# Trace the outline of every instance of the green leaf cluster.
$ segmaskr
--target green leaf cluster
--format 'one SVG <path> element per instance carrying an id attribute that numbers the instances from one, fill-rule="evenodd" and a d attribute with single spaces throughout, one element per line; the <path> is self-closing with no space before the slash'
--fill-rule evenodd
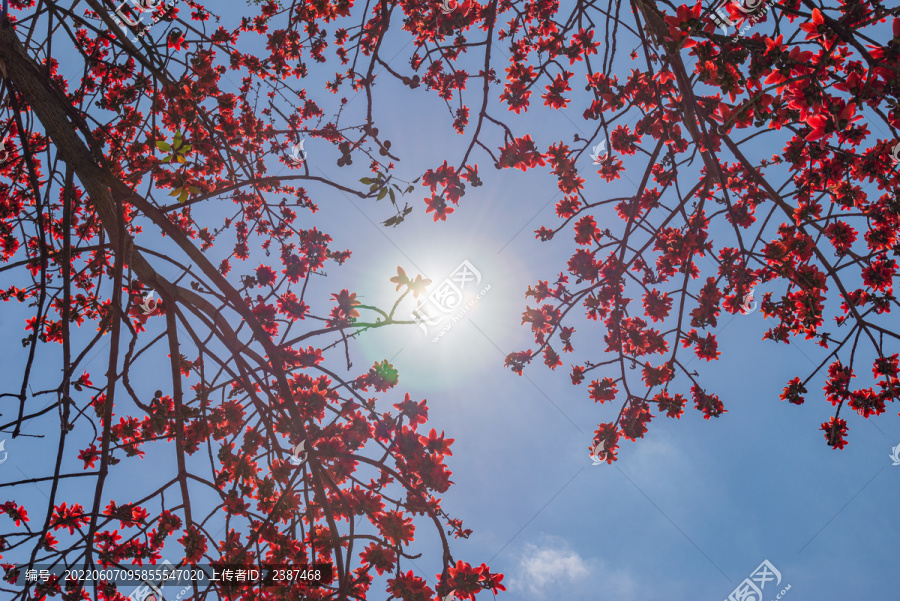
<path id="1" fill-rule="evenodd" d="M 186 160 L 185 156 L 192 150 L 192 145 L 187 142 L 183 137 L 181 131 L 176 131 L 173 142 L 171 146 L 164 141 L 156 141 L 156 147 L 161 151 L 171 153 L 162 160 L 166 163 L 171 163 L 173 160 L 181 164 L 185 164 Z"/>

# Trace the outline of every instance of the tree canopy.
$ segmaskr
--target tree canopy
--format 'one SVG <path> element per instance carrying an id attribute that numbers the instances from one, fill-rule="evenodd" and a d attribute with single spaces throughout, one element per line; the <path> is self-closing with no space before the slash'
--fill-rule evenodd
<path id="1" fill-rule="evenodd" d="M 853 411 L 864 419 L 884 414 L 900 387 L 893 283 L 900 253 L 900 137 L 900 10 L 874 0 L 701 3 L 510 1 L 260 1 L 204 5 L 193 0 L 114 2 L 101 0 L 11 0 L 0 25 L 3 111 L 0 123 L 0 296 L 18 317 L 2 324 L 20 360 L 0 389 L 0 430 L 14 438 L 40 436 L 55 448 L 55 461 L 8 483 L 0 545 L 12 599 L 126 599 L 127 592 L 108 584 L 51 580 L 22 585 L 12 563 L 94 567 L 152 565 L 171 557 L 180 564 L 333 564 L 334 579 L 319 586 L 237 587 L 233 599 L 367 599 L 377 578 L 392 600 L 476 599 L 504 591 L 503 576 L 459 558 L 470 530 L 443 509 L 441 496 L 451 489 L 451 434 L 430 423 L 424 398 L 385 404 L 379 397 L 398 386 L 398 373 L 387 359 L 353 372 L 346 349 L 366 330 L 414 325 L 397 307 L 431 283 L 398 269 L 395 302 L 386 307 L 363 304 L 352 289 L 333 290 L 309 276 L 349 260 L 354 249 L 333 248 L 331 235 L 303 223 L 329 193 L 339 192 L 369 202 L 390 199 L 383 226 L 401 228 L 412 211 L 423 210 L 437 222 L 458 217 L 470 191 L 497 170 L 545 171 L 559 183 L 558 220 L 535 230 L 537 242 L 572 235 L 571 259 L 528 289 L 521 319 L 534 333 L 534 346 L 508 355 L 505 363 L 520 375 L 535 357 L 555 370 L 571 352 L 571 381 L 597 403 L 618 407 L 585 443 L 600 460 L 615 462 L 621 438 L 637 441 L 655 415 L 679 418 L 691 400 L 707 420 L 726 412 L 728 391 L 709 391 L 683 355 L 688 350 L 709 363 L 719 357 L 716 327 L 723 316 L 759 308 L 768 327 L 759 335 L 778 344 L 811 339 L 830 352 L 819 366 L 786 382 L 781 400 L 800 406 L 813 395 L 834 405 L 834 416 L 820 427 L 829 446 L 845 448 Z M 447 108 L 444 126 L 466 142 L 459 157 L 432 148 L 425 173 L 406 173 L 403 160 L 420 149 L 397 147 L 380 119 L 380 90 L 406 88 L 393 102 L 433 101 Z M 159 446 L 174 449 L 171 466 L 143 474 L 157 489 L 148 496 L 124 498 L 113 483 Z M 442 570 L 432 587 L 408 565 L 417 526 L 435 531 Z M 327 177 L 306 161 L 306 141 L 331 146 L 343 177 Z M 574 129 L 540 140 L 528 119 L 551 113 L 564 113 Z M 16 493 L 35 482 L 52 483 L 46 504 L 25 506 Z M 626 186 L 626 195 L 595 193 L 588 177 Z M 83 365 L 97 352 L 105 353 L 106 372 L 88 374 Z M 214 588 L 193 585 L 193 598 L 215 598 Z M 751 297 L 761 284 L 774 291 Z"/>

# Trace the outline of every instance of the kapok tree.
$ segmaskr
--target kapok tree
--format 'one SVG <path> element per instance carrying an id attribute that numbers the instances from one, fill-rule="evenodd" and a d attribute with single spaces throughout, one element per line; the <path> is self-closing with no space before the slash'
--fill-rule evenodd
<path id="1" fill-rule="evenodd" d="M 32 462 L 25 477 L 0 484 L 6 495 L 0 545 L 7 576 L 4 599 L 89 599 L 122 601 L 128 593 L 107 582 L 45 580 L 23 583 L 22 568 L 35 565 L 90 568 L 210 564 L 332 564 L 335 579 L 315 588 L 300 584 L 230 589 L 229 599 L 366 599 L 377 577 L 392 599 L 474 598 L 480 590 L 503 590 L 502 576 L 454 557 L 448 537 L 468 537 L 462 521 L 445 514 L 439 497 L 452 485 L 445 460 L 453 440 L 427 427 L 427 402 L 393 394 L 400 377 L 386 360 L 355 374 L 342 350 L 358 330 L 395 324 L 394 313 L 410 285 L 389 309 L 363 305 L 347 289 L 328 293 L 314 277 L 328 262 L 344 263 L 351 251 L 332 248 L 329 234 L 303 226 L 303 214 L 316 211 L 313 186 L 372 199 L 384 194 L 388 181 L 360 191 L 311 173 L 304 154 L 286 152 L 306 134 L 333 143 L 346 165 L 363 155 L 377 168 L 391 156 L 371 122 L 342 115 L 343 102 L 322 109 L 303 87 L 308 72 L 301 56 L 321 60 L 323 32 L 317 26 L 349 11 L 350 3 L 249 6 L 246 18 L 228 28 L 199 3 L 115 5 L 97 0 L 70 2 L 12 0 L 10 14 L 0 16 L 0 67 L 3 71 L 2 162 L 0 169 L 0 238 L 2 242 L 2 299 L 28 313 L 22 324 L 4 320 L 5 341 L 22 341 L 20 371 L 4 370 L 1 431 L 12 433 L 12 442 L 41 436 L 55 451 Z M 434 528 L 439 545 L 432 556 L 443 568 L 431 585 L 408 564 L 417 527 Z M 106 373 L 88 373 L 82 366 L 96 353 L 105 352 Z M 192 599 L 218 598 L 223 591 L 193 583 Z M 48 500 L 26 501 L 34 483 L 50 483 Z M 262 36 L 268 43 L 261 55 L 243 52 Z"/>
<path id="2" fill-rule="evenodd" d="M 557 350 L 574 351 L 576 312 L 603 323 L 604 355 L 573 365 L 574 384 L 596 371 L 588 393 L 598 402 L 620 401 L 614 420 L 599 425 L 593 441 L 612 462 L 620 435 L 635 439 L 645 433 L 653 408 L 680 417 L 689 395 L 707 418 L 724 413 L 724 405 L 677 354 L 686 347 L 707 361 L 718 357 L 714 328 L 723 312 L 738 312 L 757 283 L 782 287 L 761 302 L 773 341 L 806 335 L 831 350 L 819 370 L 788 383 L 783 398 L 800 405 L 815 374 L 827 370 L 826 397 L 837 409 L 824 428 L 829 445 L 844 447 L 844 403 L 868 418 L 897 396 L 896 329 L 885 324 L 892 306 L 898 207 L 893 163 L 898 47 L 895 12 L 872 0 L 829 8 L 807 0 L 770 3 L 749 37 L 717 32 L 711 6 L 662 3 L 450 2 L 253 2 L 239 27 L 212 26 L 213 14 L 194 2 L 154 8 L 155 26 L 135 41 L 115 22 L 115 4 L 42 1 L 28 14 L 17 0 L 0 38 L 6 106 L 3 166 L 5 277 L 18 278 L 5 295 L 32 308 L 23 382 L 12 394 L 18 416 L 5 426 L 20 435 L 46 413 L 30 408 L 29 385 L 41 348 L 60 348 L 60 387 L 39 391 L 61 415 L 61 441 L 97 426 L 79 450 L 96 487 L 86 507 L 56 498 L 66 451 L 60 443 L 49 509 L 34 533 L 15 500 L 5 506 L 18 531 L 3 536 L 4 545 L 47 559 L 72 548 L 85 560 L 150 561 L 177 532 L 190 558 L 334 559 L 337 581 L 310 594 L 333 598 L 363 598 L 373 570 L 391 572 L 388 588 L 394 598 L 425 599 L 454 590 L 458 598 L 501 585 L 487 567 L 452 562 L 446 541 L 437 591 L 400 566 L 412 533 L 408 517 L 417 513 L 464 536 L 460 524 L 444 516 L 432 492 L 446 491 L 446 439 L 415 434 L 424 408 L 410 398 L 397 405 L 404 418 L 377 411 L 365 388 L 387 389 L 397 376 L 384 362 L 354 379 L 325 367 L 326 353 L 362 329 L 394 324 L 393 311 L 358 305 L 351 291 L 334 292 L 331 314 L 314 313 L 309 275 L 348 252 L 330 249 L 325 233 L 298 227 L 296 209 L 316 210 L 305 184 L 365 198 L 390 198 L 397 212 L 384 223 L 397 226 L 412 209 L 396 202 L 418 174 L 397 175 L 400 152 L 376 125 L 375 82 L 387 77 L 446 103 L 453 128 L 467 138 L 466 151 L 451 164 L 439 156 L 421 180 L 429 189 L 426 212 L 445 220 L 470 187 L 480 185 L 478 157 L 486 157 L 499 169 L 549 167 L 566 197 L 556 206 L 561 223 L 537 231 L 545 240 L 574 224 L 575 253 L 555 282 L 541 281 L 529 292 L 541 305 L 524 312 L 537 346 L 507 358 L 516 371 L 540 354 L 551 368 L 562 364 Z M 177 471 L 153 496 L 104 507 L 104 486 L 114 464 L 164 438 L 178 449 Z M 372 173 L 361 189 L 311 173 L 305 162 L 282 160 L 288 173 L 271 173 L 269 163 L 305 136 L 334 145 L 343 169 L 364 160 Z M 528 115 L 534 90 L 551 110 L 565 111 L 588 129 L 540 144 L 504 114 Z M 130 377 L 158 346 L 170 356 L 171 386 L 157 392 L 135 390 Z M 229 525 L 224 540 L 209 532 L 197 506 L 197 489 L 217 494 Z M 107 336 L 109 367 L 105 376 L 75 374 L 84 357 Z M 630 177 L 634 190 L 614 198 L 588 193 L 582 173 L 611 182 Z M 389 34 L 411 44 L 406 68 L 396 68 L 381 52 Z M 851 390 L 854 363 L 867 353 L 874 363 L 874 386 Z M 745 153 L 774 137 L 781 153 L 752 161 Z M 365 113 L 354 121 L 343 96 L 346 90 L 363 94 Z M 309 456 L 299 476 L 285 461 L 304 440 Z M 761 14 L 729 4 L 735 29 Z M 212 478 L 203 480 L 193 444 L 204 445 Z M 377 534 L 359 533 L 349 515 L 368 515 Z M 320 64 L 330 71 L 322 87 L 303 86 Z M 271 253 L 259 267 L 245 263 L 256 245 Z M 587 154 L 607 142 L 610 153 L 592 165 Z M 368 483 L 354 477 L 362 463 L 376 473 Z M 262 57 L 247 50 L 248 39 L 266 44 Z M 339 338 L 316 348 L 302 345 L 319 336 Z M 368 542 L 354 570 L 353 549 Z M 377 460 L 362 452 L 381 446 Z M 162 305 L 142 296 L 151 289 Z M 93 338 L 75 335 L 99 327 Z"/>

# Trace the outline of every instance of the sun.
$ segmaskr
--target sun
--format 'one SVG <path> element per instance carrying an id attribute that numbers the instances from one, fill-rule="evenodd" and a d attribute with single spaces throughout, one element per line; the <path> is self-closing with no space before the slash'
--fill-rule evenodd
<path id="1" fill-rule="evenodd" d="M 428 285 L 407 294 L 394 313 L 392 321 L 407 322 L 361 332 L 356 339 L 357 349 L 368 366 L 386 359 L 400 372 L 399 389 L 411 392 L 418 390 L 430 392 L 451 389 L 462 379 L 477 378 L 479 374 L 503 365 L 505 355 L 516 350 L 512 341 L 518 329 L 517 311 L 521 311 L 529 271 L 510 253 L 498 253 L 488 241 L 467 236 L 438 238 L 432 234 L 429 239 L 410 245 L 416 252 L 386 252 L 384 256 L 368 255 L 364 267 L 366 278 L 364 303 L 389 308 L 406 289 L 395 287 L 418 276 L 431 281 Z"/>

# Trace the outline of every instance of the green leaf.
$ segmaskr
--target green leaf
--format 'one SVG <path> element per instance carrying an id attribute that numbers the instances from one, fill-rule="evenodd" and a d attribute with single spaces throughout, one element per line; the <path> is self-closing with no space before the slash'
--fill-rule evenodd
<path id="1" fill-rule="evenodd" d="M 359 180 L 359 181 L 364 184 L 367 185 L 373 184 L 374 183 L 372 179 L 367 177 L 364 177 Z"/>
<path id="2" fill-rule="evenodd" d="M 396 198 L 395 193 L 393 189 L 388 188 L 388 191 L 391 198 L 392 204 L 396 204 Z"/>
<path id="3" fill-rule="evenodd" d="M 378 376 L 379 376 L 388 383 L 393 384 L 397 384 L 399 377 L 399 373 L 392 364 L 385 360 L 375 366 L 374 370 Z"/>
<path id="4" fill-rule="evenodd" d="M 378 202 L 379 201 L 384 198 L 387 194 L 389 190 L 389 188 L 382 188 L 382 189 L 377 198 Z"/>
<path id="5" fill-rule="evenodd" d="M 167 143 L 163 141 L 157 141 L 156 143 L 156 147 L 160 150 L 166 152 L 171 152 L 171 148 L 168 143 Z"/>

